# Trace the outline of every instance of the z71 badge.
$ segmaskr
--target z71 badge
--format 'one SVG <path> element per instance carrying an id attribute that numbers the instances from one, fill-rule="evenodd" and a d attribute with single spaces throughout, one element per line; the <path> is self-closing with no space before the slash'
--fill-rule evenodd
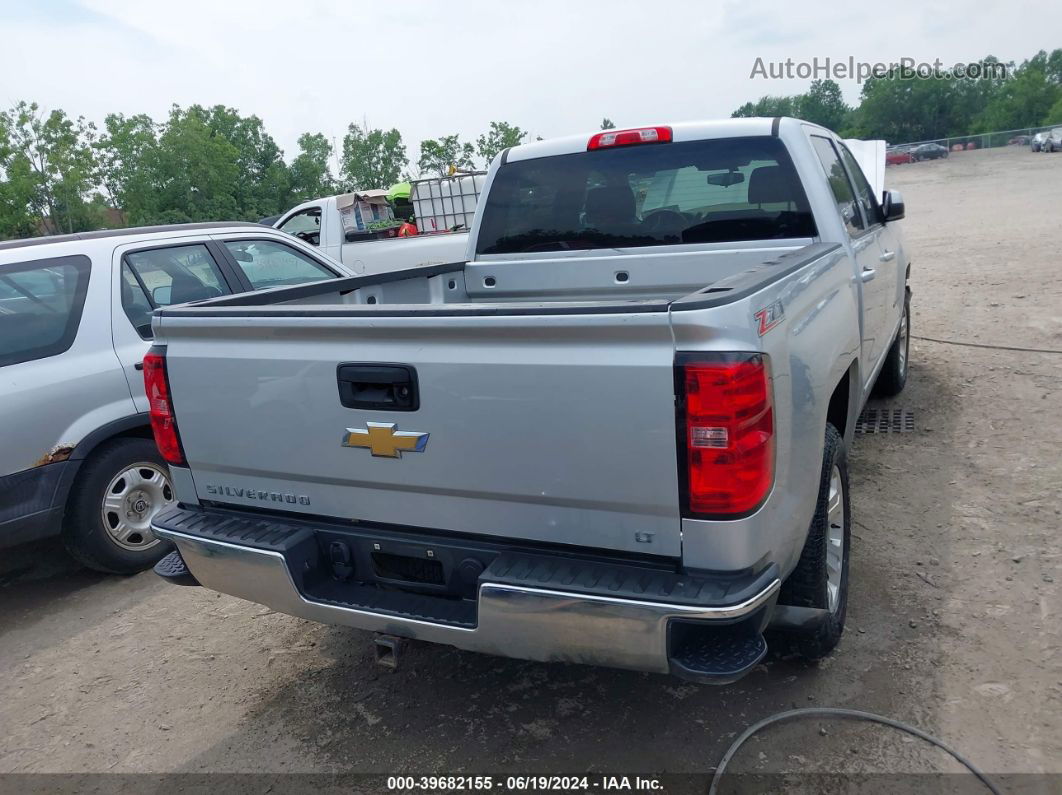
<path id="1" fill-rule="evenodd" d="M 755 313 L 754 317 L 758 322 L 758 334 L 762 336 L 777 325 L 784 317 L 784 308 L 780 300 L 771 304 Z"/>

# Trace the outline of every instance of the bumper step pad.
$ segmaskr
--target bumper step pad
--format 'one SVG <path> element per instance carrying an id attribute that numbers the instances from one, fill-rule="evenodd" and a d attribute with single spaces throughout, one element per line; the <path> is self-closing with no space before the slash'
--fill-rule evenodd
<path id="1" fill-rule="evenodd" d="M 761 634 L 749 632 L 747 627 L 739 626 L 732 628 L 709 628 L 690 634 L 671 655 L 670 660 L 672 673 L 685 679 L 714 684 L 726 684 L 737 680 L 746 674 L 764 658 L 768 649 L 766 642 Z"/>
<path id="2" fill-rule="evenodd" d="M 179 551 L 174 550 L 157 562 L 154 568 L 154 572 L 163 579 L 172 584 L 184 586 L 198 586 L 199 583 L 187 567 Z"/>

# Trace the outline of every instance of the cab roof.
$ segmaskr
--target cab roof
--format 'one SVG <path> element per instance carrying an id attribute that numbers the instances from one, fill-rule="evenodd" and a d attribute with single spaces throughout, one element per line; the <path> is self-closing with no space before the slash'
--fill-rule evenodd
<path id="1" fill-rule="evenodd" d="M 777 134 L 777 119 L 762 117 L 745 117 L 710 121 L 690 121 L 667 124 L 672 130 L 672 141 L 677 142 L 717 138 L 763 136 Z M 602 131 L 597 130 L 590 132 L 524 144 L 509 149 L 505 155 L 505 163 L 537 158 L 585 152 L 590 138 Z M 637 129 L 642 126 L 656 126 L 652 125 L 637 125 L 616 130 Z"/>

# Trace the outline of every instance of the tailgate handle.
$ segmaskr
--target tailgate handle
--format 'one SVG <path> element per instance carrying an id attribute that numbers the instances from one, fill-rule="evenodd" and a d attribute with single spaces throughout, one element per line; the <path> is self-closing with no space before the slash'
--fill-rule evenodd
<path id="1" fill-rule="evenodd" d="M 407 365 L 370 363 L 344 363 L 337 366 L 337 378 L 341 404 L 346 408 L 400 411 L 416 411 L 419 407 L 419 396 L 416 369 Z"/>

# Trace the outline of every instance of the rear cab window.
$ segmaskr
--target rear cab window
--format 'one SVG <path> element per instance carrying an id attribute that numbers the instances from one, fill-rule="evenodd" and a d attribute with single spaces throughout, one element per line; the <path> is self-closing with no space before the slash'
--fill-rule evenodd
<path id="1" fill-rule="evenodd" d="M 765 240 L 814 237 L 817 233 L 807 198 L 784 144 L 778 138 L 763 136 L 638 145 L 512 162 L 501 166 L 494 177 L 477 238 L 477 254 L 497 254 Z"/>
<path id="2" fill-rule="evenodd" d="M 37 261 L 0 265 L 0 367 L 58 355 L 69 349 L 75 339 L 83 312 L 91 268 L 91 261 L 86 256 L 71 256 Z"/>

